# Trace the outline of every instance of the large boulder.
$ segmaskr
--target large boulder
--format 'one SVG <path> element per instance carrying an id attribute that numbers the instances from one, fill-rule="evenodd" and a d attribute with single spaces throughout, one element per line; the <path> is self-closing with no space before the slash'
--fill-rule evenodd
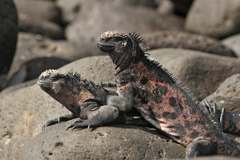
<path id="1" fill-rule="evenodd" d="M 224 108 L 228 111 L 236 111 L 240 112 L 240 74 L 235 74 L 233 75 L 220 84 L 216 91 L 204 99 L 205 100 L 206 100 L 210 103 L 215 104 L 220 108 Z"/>
<path id="2" fill-rule="evenodd" d="M 66 130 L 67 126 L 74 122 L 72 121 L 67 123 L 54 126 L 49 128 L 39 135 L 35 137 L 30 141 L 26 143 L 23 149 L 19 155 L 19 160 L 33 160 L 31 159 L 40 160 L 50 159 L 55 160 L 64 160 L 69 159 L 74 160 L 87 159 L 85 160 L 98 159 L 109 159 L 116 160 L 123 159 L 127 160 L 136 159 L 146 160 L 150 159 L 173 158 L 183 158 L 185 155 L 183 146 L 179 145 L 160 137 L 158 132 L 132 126 L 117 125 L 113 127 L 100 127 L 91 132 L 87 129 L 71 131 L 72 130 Z"/>
<path id="3" fill-rule="evenodd" d="M 15 53 L 17 38 L 18 27 L 17 14 L 15 6 L 13 0 L 1 0 L 0 3 L 0 49 L 0 74 L 5 73 L 9 70 L 13 58 Z"/>
<path id="4" fill-rule="evenodd" d="M 81 6 L 81 10 L 78 15 L 75 21 L 68 26 L 66 32 L 67 39 L 72 42 L 78 46 L 80 51 L 96 55 L 96 53 L 99 53 L 96 45 L 96 41 L 102 32 L 109 30 L 118 30 L 126 32 L 132 32 L 136 31 L 136 25 L 138 33 L 144 33 L 162 30 L 183 30 L 183 19 L 172 15 L 161 16 L 157 11 L 145 7 L 139 6 L 130 6 L 124 5 L 120 3 L 116 3 L 115 1 L 109 2 L 110 0 L 99 1 L 95 0 L 90 0 L 88 1 L 84 1 Z"/>
<path id="5" fill-rule="evenodd" d="M 210 0 L 212 1 L 206 0 L 195 0 L 191 9 L 187 17 L 186 24 L 186 29 L 189 31 L 193 32 L 207 35 L 220 38 L 221 37 L 225 37 L 231 34 L 232 34 L 236 33 L 240 31 L 240 0 Z"/>
<path id="6" fill-rule="evenodd" d="M 54 39 L 60 39 L 64 38 L 64 32 L 62 28 L 61 28 L 59 24 L 61 24 L 61 14 L 60 10 L 54 2 L 50 1 L 40 0 L 42 1 L 34 0 L 15 0 L 16 5 L 19 13 L 19 23 L 20 31 L 29 32 L 40 34 L 47 36 Z"/>

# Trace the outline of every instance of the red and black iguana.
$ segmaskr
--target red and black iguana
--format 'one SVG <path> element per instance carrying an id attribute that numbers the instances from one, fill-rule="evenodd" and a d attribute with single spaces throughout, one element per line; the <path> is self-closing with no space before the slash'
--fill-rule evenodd
<path id="1" fill-rule="evenodd" d="M 102 34 L 97 45 L 101 51 L 106 52 L 110 57 L 115 65 L 117 89 L 118 96 L 113 96 L 108 99 L 108 105 L 117 107 L 121 111 L 127 111 L 135 108 L 140 113 L 142 117 L 156 128 L 166 133 L 170 138 L 186 147 L 186 158 L 192 157 L 218 154 L 232 156 L 240 156 L 240 144 L 224 134 L 221 127 L 217 123 L 215 118 L 208 113 L 204 107 L 200 107 L 198 103 L 194 101 L 190 95 L 186 91 L 167 70 L 163 68 L 156 62 L 149 59 L 146 54 L 140 46 L 142 40 L 136 33 L 122 33 L 109 31 Z"/>

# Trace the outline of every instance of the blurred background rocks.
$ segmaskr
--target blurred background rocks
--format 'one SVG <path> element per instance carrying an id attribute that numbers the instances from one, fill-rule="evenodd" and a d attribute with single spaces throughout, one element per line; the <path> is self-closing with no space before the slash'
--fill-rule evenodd
<path id="1" fill-rule="evenodd" d="M 93 80 L 97 83 L 106 82 L 114 82 L 113 66 L 109 58 L 101 54 L 96 47 L 96 41 L 101 32 L 108 30 L 117 30 L 125 32 L 136 32 L 141 34 L 145 40 L 142 46 L 148 50 L 149 57 L 157 61 L 166 68 L 190 90 L 195 98 L 200 101 L 207 100 L 211 103 L 216 103 L 219 108 L 223 107 L 230 111 L 240 111 L 240 90 L 239 86 L 240 62 L 240 0 L 124 0 L 0 0 L 0 88 L 0 158 L 5 160 L 14 159 L 65 159 L 94 159 L 98 158 L 100 153 L 106 153 L 100 158 L 123 159 L 132 159 L 134 154 L 138 159 L 179 158 L 184 157 L 184 148 L 162 136 L 156 135 L 160 133 L 146 131 L 138 127 L 131 128 L 121 125 L 117 127 L 102 127 L 89 134 L 88 130 L 76 131 L 65 131 L 65 127 L 69 122 L 53 126 L 42 132 L 42 125 L 48 120 L 68 112 L 58 103 L 41 90 L 35 83 L 37 78 L 42 71 L 52 68 L 58 69 L 64 73 L 70 71 L 78 72 L 85 78 Z M 136 151 L 140 149 L 147 151 L 143 154 Z M 93 148 L 91 146 L 98 143 L 99 145 Z M 111 153 L 115 151 L 120 154 Z M 137 133 L 128 137 L 132 133 Z"/>

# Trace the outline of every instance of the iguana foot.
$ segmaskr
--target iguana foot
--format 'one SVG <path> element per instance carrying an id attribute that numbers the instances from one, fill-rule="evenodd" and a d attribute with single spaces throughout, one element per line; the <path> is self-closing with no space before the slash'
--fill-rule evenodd
<path id="1" fill-rule="evenodd" d="M 68 115 L 61 116 L 57 118 L 49 120 L 42 126 L 42 130 L 45 130 L 46 128 L 47 127 L 58 123 L 65 122 L 76 118 L 78 117 L 72 114 L 66 114 Z"/>
<path id="2" fill-rule="evenodd" d="M 114 120 L 118 118 L 119 114 L 119 110 L 116 107 L 108 105 L 104 105 L 97 108 L 94 108 L 94 110 L 89 110 L 87 114 L 87 118 L 88 119 L 84 120 L 81 119 L 75 122 L 66 129 L 68 129 L 72 128 L 73 129 L 89 127 L 88 128 L 96 127 L 109 123 L 113 122 Z"/>
<path id="3" fill-rule="evenodd" d="M 192 143 L 189 144 L 186 149 L 186 159 L 192 158 L 196 157 L 201 156 L 213 155 L 217 153 L 217 143 L 215 143 L 207 139 L 205 139 L 202 137 L 197 137 L 199 138 L 195 138 Z"/>
<path id="4" fill-rule="evenodd" d="M 88 128 L 92 127 L 91 126 L 88 120 L 80 120 L 82 119 L 75 121 L 75 122 L 67 127 L 67 130 L 72 129 L 82 129 L 87 127 Z"/>

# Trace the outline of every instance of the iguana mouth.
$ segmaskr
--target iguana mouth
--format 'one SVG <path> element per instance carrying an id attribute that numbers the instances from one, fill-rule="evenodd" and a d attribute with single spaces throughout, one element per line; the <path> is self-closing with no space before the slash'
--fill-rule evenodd
<path id="1" fill-rule="evenodd" d="M 110 52 L 114 51 L 115 47 L 114 44 L 105 42 L 99 42 L 98 41 L 97 46 L 101 51 L 106 52 Z"/>
<path id="2" fill-rule="evenodd" d="M 41 88 L 50 88 L 51 87 L 50 83 L 51 85 L 50 81 L 42 80 L 38 80 L 37 83 Z"/>

